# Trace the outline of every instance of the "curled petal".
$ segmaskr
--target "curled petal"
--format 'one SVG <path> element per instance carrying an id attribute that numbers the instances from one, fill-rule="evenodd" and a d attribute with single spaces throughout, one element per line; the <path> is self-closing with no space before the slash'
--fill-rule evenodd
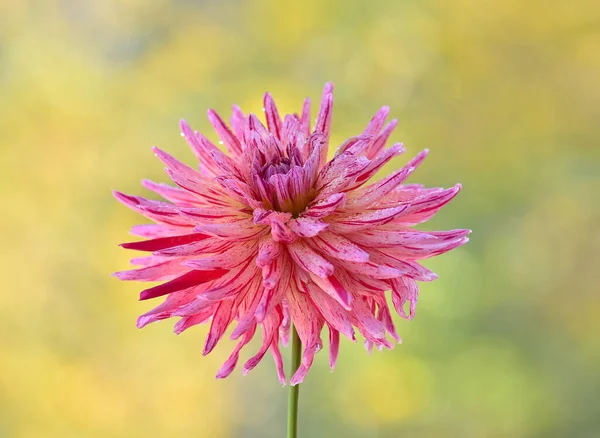
<path id="1" fill-rule="evenodd" d="M 308 237 L 306 238 L 314 237 L 318 235 L 328 227 L 328 224 L 318 219 L 314 219 L 309 217 L 301 217 L 301 218 L 290 219 L 290 230 L 294 233 L 300 237 Z"/>
<path id="2" fill-rule="evenodd" d="M 402 317 L 409 320 L 413 318 L 415 313 L 418 296 L 418 286 L 414 279 L 407 277 L 398 277 L 400 278 L 391 279 L 390 282 L 392 289 L 392 302 L 397 313 Z M 409 314 L 407 315 L 404 309 L 404 304 L 408 301 L 410 304 Z"/>

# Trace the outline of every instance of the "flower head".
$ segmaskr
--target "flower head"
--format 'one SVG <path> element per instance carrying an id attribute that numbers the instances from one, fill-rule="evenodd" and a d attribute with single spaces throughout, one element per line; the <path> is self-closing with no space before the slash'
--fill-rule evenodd
<path id="1" fill-rule="evenodd" d="M 383 106 L 374 116 L 363 133 L 342 143 L 327 161 L 333 102 L 333 85 L 326 84 L 314 128 L 310 127 L 310 100 L 305 101 L 300 115 L 280 116 L 270 93 L 264 96 L 265 125 L 253 114 L 246 116 L 234 105 L 230 128 L 212 109 L 207 114 L 228 155 L 182 120 L 181 131 L 200 163 L 198 169 L 191 168 L 159 149 L 153 149 L 177 187 L 144 180 L 143 185 L 166 199 L 167 203 L 114 192 L 118 200 L 156 223 L 133 227 L 132 233 L 148 240 L 122 244 L 126 248 L 151 253 L 132 262 L 141 268 L 115 273 L 122 280 L 165 281 L 140 293 L 141 300 L 167 296 L 164 302 L 138 318 L 138 328 L 165 318 L 180 317 L 174 328 L 177 334 L 196 324 L 211 321 L 203 353 L 209 354 L 235 320 L 231 338 L 239 341 L 216 377 L 225 378 L 235 369 L 241 349 L 252 339 L 260 325 L 263 345 L 244 365 L 244 374 L 253 369 L 269 350 L 274 358 L 280 381 L 286 383 L 279 343 L 287 345 L 291 323 L 296 327 L 303 347 L 302 363 L 291 379 L 291 384 L 302 382 L 322 344 L 321 333 L 325 325 L 329 332 L 330 366 L 333 370 L 338 354 L 340 333 L 355 341 L 355 328 L 365 339 L 366 349 L 394 347 L 388 336 L 399 342 L 385 294 L 391 290 L 391 303 L 401 317 L 413 319 L 418 293 L 417 281 L 431 281 L 437 276 L 417 262 L 465 244 L 469 230 L 425 232 L 410 228 L 429 219 L 458 193 L 460 185 L 445 189 L 403 184 L 428 153 L 424 150 L 402 168 L 375 182 L 369 181 L 392 158 L 404 152 L 402 144 L 384 147 L 397 121 L 385 122 L 389 109 Z"/>

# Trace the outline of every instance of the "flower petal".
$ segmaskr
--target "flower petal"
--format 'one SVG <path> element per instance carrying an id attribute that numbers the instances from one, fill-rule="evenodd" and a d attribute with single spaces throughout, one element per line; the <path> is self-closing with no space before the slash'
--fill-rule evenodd
<path id="1" fill-rule="evenodd" d="M 223 142 L 229 153 L 234 157 L 242 154 L 242 148 L 238 138 L 234 135 L 221 118 L 214 110 L 210 109 L 207 114 L 210 122 L 219 137 Z"/>
<path id="2" fill-rule="evenodd" d="M 318 219 L 314 219 L 309 217 L 302 217 L 296 218 L 290 220 L 289 226 L 290 230 L 300 237 L 306 237 L 308 238 L 316 236 L 328 227 L 328 224 Z"/>
<path id="3" fill-rule="evenodd" d="M 369 261 L 369 254 L 358 246 L 353 243 L 349 240 L 341 236 L 331 232 L 324 232 L 309 241 L 319 249 L 321 253 L 327 256 L 342 260 L 358 262 L 359 263 Z"/>
<path id="4" fill-rule="evenodd" d="M 142 291 L 140 295 L 140 300 L 145 300 L 154 298 L 206 282 L 214 280 L 224 275 L 228 271 L 221 269 L 216 269 L 208 271 L 193 270 L 174 279 L 160 285 Z"/>
<path id="5" fill-rule="evenodd" d="M 286 247 L 290 255 L 296 264 L 306 271 L 322 278 L 330 277 L 334 271 L 333 265 L 312 249 L 302 240 L 297 240 Z"/>

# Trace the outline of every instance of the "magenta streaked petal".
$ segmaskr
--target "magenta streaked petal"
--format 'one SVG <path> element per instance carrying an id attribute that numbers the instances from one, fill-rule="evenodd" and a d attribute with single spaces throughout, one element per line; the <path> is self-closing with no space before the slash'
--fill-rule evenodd
<path id="1" fill-rule="evenodd" d="M 345 193 L 336 193 L 331 195 L 326 198 L 312 204 L 306 210 L 303 215 L 305 217 L 309 217 L 317 219 L 326 217 L 332 214 L 337 210 L 345 205 L 346 197 Z"/>
<path id="2" fill-rule="evenodd" d="M 310 108 L 311 102 L 309 98 L 306 98 L 303 104 L 302 111 L 300 119 L 301 129 L 303 134 L 307 137 L 310 135 Z"/>
<path id="3" fill-rule="evenodd" d="M 260 268 L 268 265 L 274 261 L 281 253 L 282 249 L 282 245 L 277 242 L 273 240 L 268 236 L 263 236 L 260 241 L 259 244 L 257 260 L 257 264 Z"/>
<path id="4" fill-rule="evenodd" d="M 233 317 L 233 313 L 235 305 L 235 301 L 229 300 L 224 300 L 219 303 L 214 313 L 212 321 L 202 354 L 205 355 L 209 354 L 215 347 L 224 334 Z"/>
<path id="5" fill-rule="evenodd" d="M 277 335 L 282 318 L 278 312 L 271 312 L 268 317 L 265 318 L 261 325 L 262 327 L 262 338 L 263 342 L 257 354 L 249 359 L 244 365 L 243 372 L 244 375 L 253 369 L 260 361 L 268 350 Z"/>
<path id="6" fill-rule="evenodd" d="M 231 131 L 221 118 L 213 109 L 208 110 L 208 118 L 216 133 L 220 137 L 228 151 L 234 157 L 242 154 L 242 148 L 239 140 Z"/>
<path id="7" fill-rule="evenodd" d="M 156 260 L 155 264 L 146 264 L 143 268 L 131 270 L 116 272 L 112 274 L 121 280 L 128 281 L 160 281 L 173 279 L 183 272 L 187 271 L 181 264 L 183 260 L 174 260 L 166 261 Z M 150 260 L 155 260 L 153 257 L 147 259 Z"/>
<path id="8" fill-rule="evenodd" d="M 243 337 L 238 343 L 229 357 L 218 372 L 216 376 L 217 379 L 222 379 L 228 377 L 232 373 L 236 366 L 239 359 L 239 352 L 244 346 L 250 342 L 253 337 L 256 330 L 256 324 L 253 324 Z"/>
<path id="9" fill-rule="evenodd" d="M 246 118 L 243 112 L 238 105 L 232 105 L 232 114 L 230 119 L 230 123 L 234 133 L 238 140 L 241 142 L 244 140 L 244 133 Z"/>
<path id="10" fill-rule="evenodd" d="M 263 100 L 267 125 L 269 130 L 276 138 L 281 139 L 281 134 L 282 126 L 281 119 L 274 101 L 270 93 L 266 93 Z"/>
<path id="11" fill-rule="evenodd" d="M 320 338 L 320 333 L 324 323 L 314 306 L 306 294 L 297 293 L 293 287 L 286 295 L 291 317 L 295 324 L 299 338 L 300 338 L 304 347 L 302 357 L 301 366 L 292 377 L 290 384 L 295 385 L 302 382 L 311 366 L 315 353 L 322 348 L 322 342 Z"/>
<path id="12" fill-rule="evenodd" d="M 364 133 L 372 136 L 376 136 L 381 130 L 386 120 L 390 110 L 389 106 L 383 106 L 373 117 L 366 128 Z"/>
<path id="13" fill-rule="evenodd" d="M 181 215 L 176 207 L 170 204 L 164 202 L 147 200 L 147 199 L 139 197 L 131 196 L 115 191 L 113 193 L 116 199 L 131 209 L 156 222 L 170 226 L 174 226 L 187 227 L 194 223 Z"/>
<path id="14" fill-rule="evenodd" d="M 397 119 L 392 119 L 375 139 L 367 150 L 366 152 L 366 156 L 369 160 L 373 160 L 376 157 L 382 152 L 389 137 L 397 125 L 398 121 Z"/>
<path id="15" fill-rule="evenodd" d="M 327 228 L 328 224 L 318 219 L 314 219 L 309 217 L 303 217 L 290 220 L 290 230 L 300 237 L 304 237 L 309 238 L 317 236 Z"/>
<path id="16" fill-rule="evenodd" d="M 173 330 L 175 334 L 180 334 L 189 328 L 206 322 L 213 316 L 216 306 L 211 306 L 198 313 L 191 315 L 182 317 L 175 325 Z"/>
<path id="17" fill-rule="evenodd" d="M 297 240 L 287 246 L 288 252 L 296 264 L 298 266 L 310 273 L 322 278 L 328 278 L 334 273 L 334 266 L 330 263 L 318 253 L 313 250 L 302 240 Z"/>
<path id="18" fill-rule="evenodd" d="M 346 310 L 351 310 L 352 295 L 344 287 L 334 275 L 327 278 L 323 278 L 315 275 L 310 275 L 311 279 L 317 286 L 341 305 Z"/>
<path id="19" fill-rule="evenodd" d="M 347 310 L 327 293 L 313 283 L 306 284 L 308 285 L 303 286 L 308 293 L 311 299 L 320 313 L 327 322 L 339 332 L 343 334 L 354 342 L 355 336 L 350 317 L 350 315 Z M 297 289 L 301 290 L 302 286 Z"/>
<path id="20" fill-rule="evenodd" d="M 374 342 L 385 339 L 386 329 L 385 325 L 374 316 L 373 311 L 366 303 L 364 298 L 360 298 L 353 301 L 352 308 L 352 314 L 356 319 L 356 325 L 359 330 L 368 339 Z"/>
<path id="21" fill-rule="evenodd" d="M 233 243 L 209 235 L 206 239 L 156 251 L 153 252 L 153 255 L 167 257 L 187 257 L 200 255 L 208 253 L 219 253 L 231 247 Z"/>
<path id="22" fill-rule="evenodd" d="M 279 347 L 279 334 L 276 332 L 274 335 L 273 343 L 272 341 L 270 348 L 275 364 L 278 377 L 280 383 L 284 386 L 286 385 L 286 375 L 285 375 L 283 359 Z M 282 343 L 284 346 L 288 344 L 282 341 Z M 281 331 L 281 325 L 280 327 L 280 333 Z"/>
<path id="23" fill-rule="evenodd" d="M 429 239 L 435 239 L 434 235 L 430 232 L 423 232 L 410 229 L 401 230 L 372 229 L 374 230 L 364 230 L 358 233 L 354 233 L 346 234 L 345 237 L 358 244 L 373 248 L 386 248 L 404 245 L 418 244 Z"/>
<path id="24" fill-rule="evenodd" d="M 346 188 L 347 191 L 356 189 L 364 184 L 380 170 L 386 164 L 393 158 L 401 154 L 405 151 L 404 147 L 401 143 L 397 143 L 374 158 L 369 163 L 356 177 L 354 182 Z"/>
<path id="25" fill-rule="evenodd" d="M 378 201 L 394 190 L 411 175 L 416 168 L 423 160 L 427 154 L 426 150 L 422 152 L 406 166 L 374 184 L 353 192 L 346 205 L 349 208 L 368 208 L 373 205 L 376 205 Z"/>
<path id="26" fill-rule="evenodd" d="M 189 206 L 197 204 L 200 200 L 196 195 L 180 188 L 171 186 L 163 183 L 157 183 L 146 179 L 142 181 L 142 185 L 146 188 L 158 194 L 167 200 L 181 206 Z"/>
<path id="27" fill-rule="evenodd" d="M 325 232 L 311 240 L 311 243 L 319 249 L 321 253 L 326 256 L 335 258 L 341 260 L 357 262 L 367 262 L 369 259 L 369 254 L 358 246 L 342 236 L 329 232 Z"/>
<path id="28" fill-rule="evenodd" d="M 333 232 L 342 234 L 347 233 L 352 233 L 386 224 L 391 221 L 405 211 L 408 207 L 405 205 L 396 207 L 370 211 L 340 218 L 331 224 L 329 230 Z"/>
<path id="29" fill-rule="evenodd" d="M 252 240 L 260 237 L 267 229 L 267 227 L 255 225 L 251 219 L 246 219 L 233 222 L 207 224 L 205 223 L 196 225 L 195 230 L 204 233 L 230 241 L 239 241 Z"/>

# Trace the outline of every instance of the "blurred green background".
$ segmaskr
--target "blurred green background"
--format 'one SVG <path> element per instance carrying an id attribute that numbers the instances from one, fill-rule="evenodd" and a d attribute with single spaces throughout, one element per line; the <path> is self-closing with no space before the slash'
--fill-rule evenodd
<path id="1" fill-rule="evenodd" d="M 597 0 L 557 1 L 478 0 L 300 1 L 200 1 L 182 0 L 30 1 L 2 0 L 0 4 L 0 163 L 2 292 L 0 296 L 0 438 L 91 437 L 283 437 L 287 391 L 279 386 L 270 356 L 246 378 L 239 369 L 226 381 L 215 381 L 213 376 L 234 345 L 226 340 L 207 358 L 201 356 L 206 325 L 175 337 L 169 320 L 137 331 L 135 317 L 153 305 L 136 301 L 141 285 L 121 283 L 108 274 L 127 268 L 131 254 L 116 245 L 131 238 L 127 229 L 143 220 L 113 200 L 110 189 L 147 195 L 138 182 L 143 178 L 167 180 L 149 147 L 157 145 L 190 163 L 193 159 L 178 131 L 181 116 L 214 139 L 204 113 L 209 106 L 227 115 L 232 102 L 249 111 L 260 111 L 262 94 L 269 89 L 284 111 L 298 111 L 305 95 L 316 101 L 326 80 L 336 83 L 333 143 L 360 132 L 377 108 L 388 103 L 401 124 L 391 140 L 404 142 L 409 152 L 392 164 L 398 166 L 425 147 L 432 154 L 411 180 L 434 186 L 464 185 L 463 192 L 427 226 L 432 229 L 472 228 L 470 244 L 427 263 L 441 278 L 423 287 L 415 321 L 397 321 L 404 344 L 391 351 L 367 355 L 361 345 L 343 341 L 338 369 L 330 375 L 325 352 L 320 354 L 301 391 L 301 437 L 544 437 L 600 437 L 600 189 L 600 9 Z M 246 349 L 247 356 L 258 348 L 256 341 Z"/>

